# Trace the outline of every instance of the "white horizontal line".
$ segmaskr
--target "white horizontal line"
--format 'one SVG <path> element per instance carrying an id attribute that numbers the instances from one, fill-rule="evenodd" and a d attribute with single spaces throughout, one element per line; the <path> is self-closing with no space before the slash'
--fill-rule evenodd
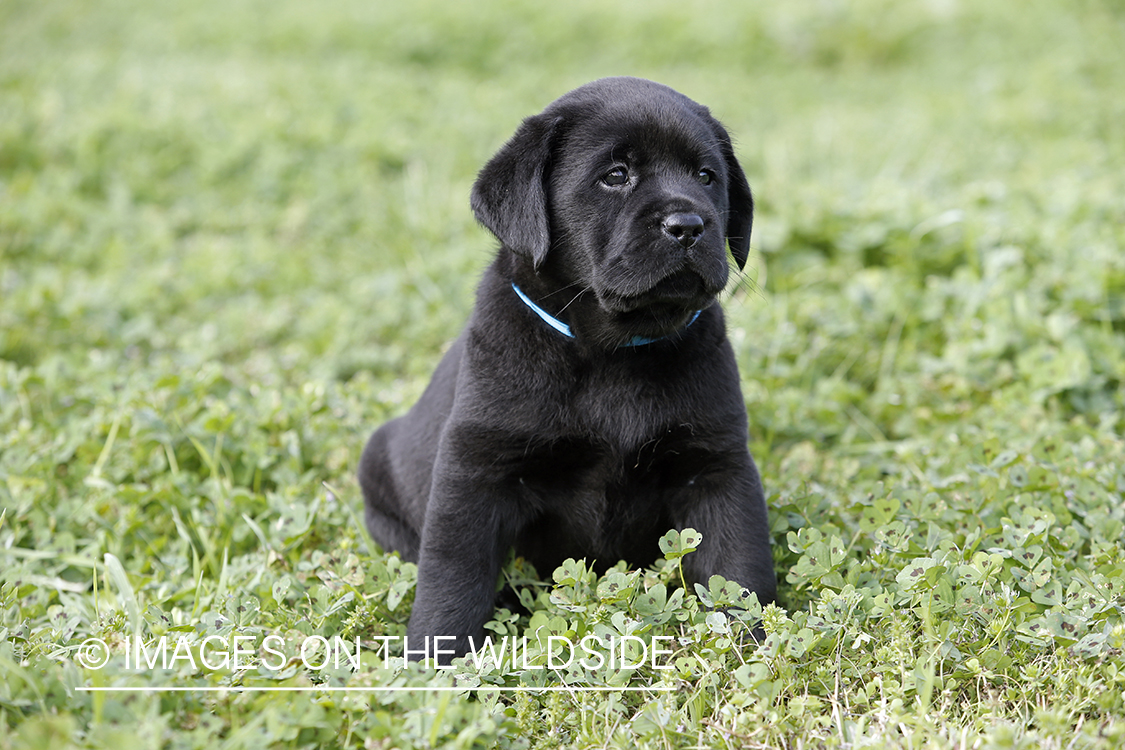
<path id="1" fill-rule="evenodd" d="M 153 686 L 137 687 L 119 686 L 97 687 L 77 687 L 77 691 L 92 692 L 221 692 L 372 692 L 447 691 L 452 692 L 475 691 L 522 692 L 542 691 L 561 692 L 621 692 L 644 691 L 666 692 L 676 690 L 673 686 L 655 687 L 553 686 L 515 686 L 511 687 L 482 685 L 482 686 L 426 686 L 320 687 L 295 687 L 281 686 L 277 687 L 257 686 L 202 686 L 198 687 L 182 686 Z"/>

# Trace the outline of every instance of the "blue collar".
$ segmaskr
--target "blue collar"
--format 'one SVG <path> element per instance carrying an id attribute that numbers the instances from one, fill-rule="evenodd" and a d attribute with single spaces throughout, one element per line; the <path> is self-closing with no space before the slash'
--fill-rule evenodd
<path id="1" fill-rule="evenodd" d="M 547 324 L 557 331 L 570 338 L 575 338 L 570 326 L 553 316 L 536 304 L 513 282 L 512 287 L 520 299 Z M 641 346 L 657 342 L 668 338 L 667 336 L 648 338 L 640 336 L 635 336 L 621 346 L 630 347 Z M 697 309 L 685 328 L 691 326 L 698 318 L 702 311 Z"/>

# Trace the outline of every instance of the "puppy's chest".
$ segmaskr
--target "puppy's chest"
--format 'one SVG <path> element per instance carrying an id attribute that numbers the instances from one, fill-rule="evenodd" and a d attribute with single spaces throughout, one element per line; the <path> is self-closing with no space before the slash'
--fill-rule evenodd
<path id="1" fill-rule="evenodd" d="M 513 468 L 520 485 L 533 495 L 551 499 L 551 507 L 592 501 L 591 497 L 602 497 L 602 503 L 610 506 L 655 499 L 655 494 L 665 490 L 690 486 L 713 463 L 713 457 L 695 443 L 692 424 L 682 424 L 660 430 L 642 441 L 631 444 L 611 441 L 602 436 L 576 436 L 560 437 L 530 446 Z"/>
<path id="2" fill-rule="evenodd" d="M 640 445 L 626 448 L 588 437 L 561 438 L 533 448 L 515 468 L 521 507 L 526 523 L 516 544 L 518 552 L 532 561 L 538 569 L 550 570 L 567 557 L 594 559 L 607 564 L 623 558 L 637 564 L 647 564 L 657 555 L 655 540 L 673 524 L 677 506 L 690 501 L 691 489 L 711 464 L 710 457 L 691 444 L 688 426 L 666 430 Z"/>
<path id="3" fill-rule="evenodd" d="M 696 401 L 668 395 L 677 390 L 652 372 L 623 373 L 610 369 L 575 375 L 568 387 L 562 385 L 525 412 L 543 432 L 526 442 L 515 468 L 521 486 L 535 499 L 548 497 L 550 508 L 579 504 L 579 511 L 610 516 L 627 505 L 657 505 L 663 491 L 690 486 L 714 463 L 713 436 L 704 424 L 712 424 L 711 415 L 698 403 L 696 409 L 685 408 L 684 401 Z"/>

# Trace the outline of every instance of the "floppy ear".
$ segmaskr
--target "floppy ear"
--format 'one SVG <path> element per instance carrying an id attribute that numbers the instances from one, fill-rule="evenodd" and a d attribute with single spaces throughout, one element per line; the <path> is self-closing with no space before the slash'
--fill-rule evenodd
<path id="1" fill-rule="evenodd" d="M 546 257 L 550 244 L 550 235 L 546 184 L 556 128 L 561 119 L 537 115 L 524 120 L 513 136 L 480 171 L 471 192 L 471 207 L 478 221 L 492 232 L 509 249 L 531 260 L 537 269 Z"/>
<path id="2" fill-rule="evenodd" d="M 728 210 L 726 230 L 727 241 L 732 255 L 739 269 L 743 269 L 748 259 L 753 218 L 753 201 L 751 191 L 745 174 L 737 160 L 729 136 L 721 130 L 721 148 L 728 167 Z"/>

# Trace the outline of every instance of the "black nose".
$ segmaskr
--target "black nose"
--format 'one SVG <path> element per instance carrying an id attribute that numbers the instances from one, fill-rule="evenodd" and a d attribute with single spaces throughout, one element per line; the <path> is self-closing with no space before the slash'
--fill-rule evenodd
<path id="1" fill-rule="evenodd" d="M 704 232 L 704 221 L 699 215 L 687 213 L 674 213 L 666 217 L 662 224 L 663 230 L 680 244 L 685 249 L 692 247 Z"/>

